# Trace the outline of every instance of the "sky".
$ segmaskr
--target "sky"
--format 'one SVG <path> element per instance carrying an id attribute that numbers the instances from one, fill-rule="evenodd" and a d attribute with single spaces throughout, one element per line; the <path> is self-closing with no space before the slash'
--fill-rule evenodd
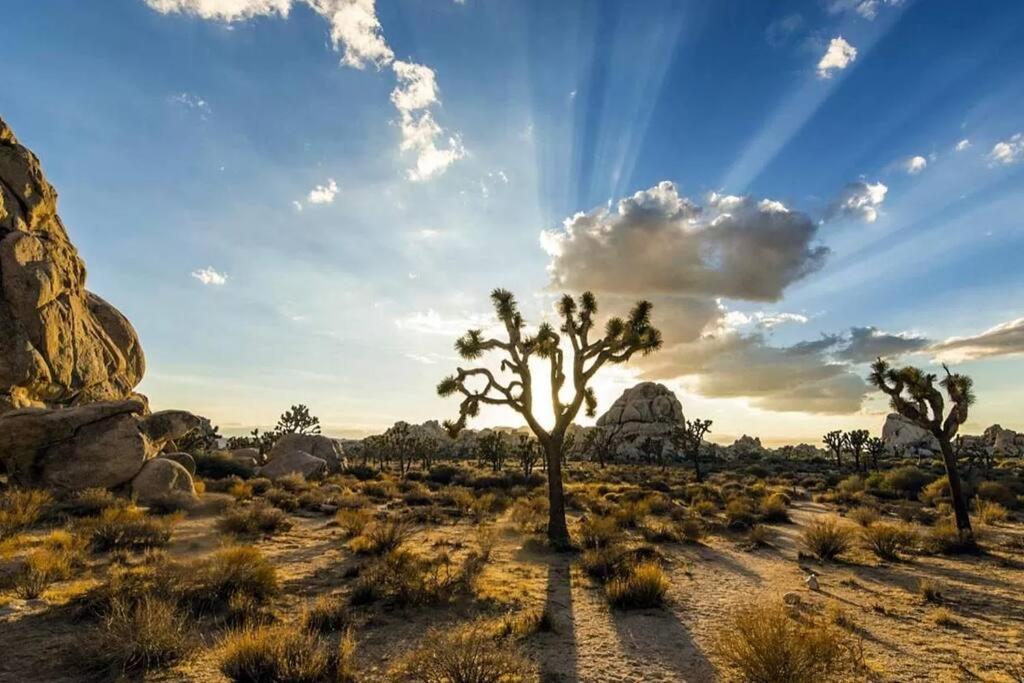
<path id="1" fill-rule="evenodd" d="M 865 382 L 868 362 L 879 354 L 941 373 L 941 361 L 975 378 L 978 401 L 965 428 L 976 433 L 994 422 L 1020 430 L 1024 349 L 1024 2 L 929 0 L 686 1 L 518 0 L 41 0 L 5 5 L 0 41 L 5 78 L 0 113 L 37 156 L 60 195 L 59 211 L 89 269 L 88 286 L 127 314 L 141 337 L 149 368 L 141 387 L 155 409 L 182 408 L 210 417 L 226 434 L 269 425 L 291 404 L 306 403 L 333 435 L 366 434 L 403 421 L 454 418 L 458 401 L 436 397 L 434 386 L 462 363 L 451 346 L 464 329 L 494 326 L 488 293 L 499 286 L 516 293 L 528 321 L 552 320 L 556 295 L 593 290 L 605 315 L 624 312 L 636 299 L 649 299 L 666 344 L 658 353 L 602 371 L 595 384 L 600 412 L 637 380 L 657 380 L 676 391 L 687 417 L 712 418 L 715 441 L 757 434 L 767 443 L 816 442 L 829 429 L 880 428 L 888 407 Z M 492 407 L 472 425 L 518 424 L 514 413 Z"/>

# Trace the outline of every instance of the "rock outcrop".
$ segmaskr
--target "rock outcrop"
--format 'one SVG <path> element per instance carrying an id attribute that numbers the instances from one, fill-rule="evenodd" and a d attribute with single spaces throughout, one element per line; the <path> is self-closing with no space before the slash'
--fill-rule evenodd
<path id="1" fill-rule="evenodd" d="M 911 456 L 920 455 L 933 455 L 940 452 L 940 447 L 938 441 L 932 434 L 897 413 L 890 413 L 887 417 L 882 430 L 882 439 L 889 451 L 898 454 Z"/>
<path id="2" fill-rule="evenodd" d="M 56 409 L 30 408 L 10 411 L 0 416 L 0 460 L 12 481 L 18 485 L 62 489 L 113 488 L 131 481 L 149 460 L 155 457 L 167 442 L 185 435 L 199 424 L 199 418 L 185 411 L 164 411 L 146 415 L 142 401 L 127 400 Z"/>
<path id="3" fill-rule="evenodd" d="M 129 398 L 145 372 L 145 361 L 136 333 L 125 317 L 103 299 L 85 290 L 86 270 L 57 213 L 57 193 L 44 177 L 37 156 L 19 143 L 6 123 L 0 118 L 0 414 L 16 408 L 70 406 Z"/>
<path id="4" fill-rule="evenodd" d="M 597 421 L 598 427 L 613 435 L 617 443 L 616 451 L 619 457 L 631 460 L 642 458 L 641 444 L 649 438 L 661 440 L 663 454 L 671 450 L 670 456 L 675 454 L 668 440 L 673 428 L 684 419 L 681 404 L 670 389 L 659 383 L 643 382 L 625 391 Z"/>
<path id="5" fill-rule="evenodd" d="M 319 435 L 288 433 L 278 437 L 268 455 L 268 461 L 272 462 L 280 456 L 297 451 L 305 453 L 325 461 L 330 472 L 338 472 L 345 468 L 346 464 L 344 452 L 339 443 L 330 437 Z"/>
<path id="6" fill-rule="evenodd" d="M 991 447 L 994 454 L 999 456 L 1016 457 L 1020 457 L 1024 456 L 1024 433 L 1019 433 L 1009 429 L 1005 429 L 996 423 L 985 430 L 982 437 L 987 445 Z"/>

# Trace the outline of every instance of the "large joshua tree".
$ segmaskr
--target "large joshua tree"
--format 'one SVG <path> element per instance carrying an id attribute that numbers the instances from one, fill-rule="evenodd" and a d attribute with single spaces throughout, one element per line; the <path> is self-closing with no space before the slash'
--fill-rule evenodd
<path id="1" fill-rule="evenodd" d="M 889 396 L 892 408 L 903 417 L 932 434 L 940 445 L 949 486 L 957 529 L 961 536 L 970 536 L 972 532 L 966 501 L 963 494 L 956 456 L 952 443 L 960 427 L 967 419 L 969 406 L 974 402 L 973 380 L 968 376 L 950 372 L 947 366 L 942 365 L 947 375 L 938 383 L 946 392 L 952 404 L 947 415 L 943 395 L 935 385 L 937 377 L 910 366 L 894 370 L 883 358 L 878 358 L 872 366 L 870 381 L 879 389 Z"/>
<path id="2" fill-rule="evenodd" d="M 661 333 L 650 324 L 652 303 L 639 301 L 625 319 L 614 317 L 606 322 L 603 337 L 592 339 L 597 309 L 596 297 L 587 291 L 575 299 L 566 293 L 556 308 L 561 319 L 560 334 L 549 323 L 542 323 L 534 334 L 528 334 L 514 295 L 503 289 L 495 289 L 490 296 L 498 318 L 504 326 L 507 339 L 486 338 L 480 329 L 472 329 L 456 341 L 455 348 L 464 359 L 475 361 L 491 351 L 501 352 L 500 373 L 508 377 L 506 384 L 490 369 L 483 367 L 460 369 L 440 382 L 437 389 L 440 396 L 461 395 L 459 419 L 444 423 L 453 436 L 465 427 L 468 419 L 477 415 L 482 404 L 508 406 L 521 415 L 544 449 L 548 475 L 549 503 L 548 539 L 554 547 L 569 547 L 570 540 L 565 517 L 561 469 L 567 429 L 584 406 L 589 417 L 596 413 L 596 396 L 588 384 L 605 364 L 625 363 L 636 353 L 648 354 L 661 346 Z M 555 422 L 549 429 L 542 426 L 535 415 L 533 370 L 529 363 L 534 357 L 548 362 L 551 401 Z M 567 341 L 573 357 L 567 368 L 562 334 Z M 567 380 L 571 382 L 571 391 L 564 400 L 563 393 Z"/>

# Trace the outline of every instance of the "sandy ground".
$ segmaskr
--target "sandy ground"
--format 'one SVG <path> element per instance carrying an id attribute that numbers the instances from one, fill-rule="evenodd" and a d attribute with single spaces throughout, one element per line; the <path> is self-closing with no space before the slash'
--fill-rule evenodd
<path id="1" fill-rule="evenodd" d="M 500 520 L 494 553 L 477 590 L 490 612 L 546 604 L 553 618 L 553 630 L 532 635 L 525 643 L 526 652 L 538 662 L 545 681 L 697 682 L 721 680 L 713 654 L 714 632 L 736 606 L 796 592 L 807 609 L 821 612 L 842 610 L 852 632 L 861 640 L 872 681 L 1022 681 L 1024 667 L 1024 552 L 1008 549 L 1007 538 L 1024 534 L 1021 524 L 989 530 L 991 553 L 981 557 L 916 557 L 900 563 L 881 563 L 867 552 L 854 552 L 842 562 L 824 565 L 798 560 L 797 541 L 800 525 L 827 509 L 804 501 L 793 506 L 793 523 L 773 526 L 778 536 L 772 548 L 745 550 L 736 535 L 711 536 L 702 544 L 660 544 L 671 583 L 668 608 L 633 611 L 610 610 L 600 588 L 574 565 L 574 555 L 549 552 L 513 528 L 507 520 Z M 0 609 L 0 681 L 85 681 L 75 661 L 74 638 L 83 626 L 72 622 L 61 603 L 88 588 L 88 580 L 61 586 L 36 603 L 12 601 Z M 257 543 L 279 568 L 285 593 L 276 606 L 283 619 L 297 618 L 304 606 L 317 596 L 342 590 L 348 572 L 358 561 L 345 547 L 341 532 L 324 517 L 297 518 L 293 530 Z M 366 681 L 385 681 L 388 662 L 417 642 L 428 628 L 471 618 L 480 607 L 469 602 L 448 607 L 376 611 L 359 630 L 359 664 Z M 215 529 L 215 514 L 198 512 L 178 525 L 170 554 L 195 558 L 229 540 Z M 209 648 L 167 671 L 148 674 L 146 681 L 223 681 Z M 933 580 L 961 625 L 947 628 L 932 624 L 927 617 L 934 608 L 916 593 L 919 579 Z M 473 542 L 474 524 L 462 522 L 428 529 L 418 537 L 422 548 Z M 804 587 L 805 567 L 819 574 L 820 590 L 814 593 Z"/>

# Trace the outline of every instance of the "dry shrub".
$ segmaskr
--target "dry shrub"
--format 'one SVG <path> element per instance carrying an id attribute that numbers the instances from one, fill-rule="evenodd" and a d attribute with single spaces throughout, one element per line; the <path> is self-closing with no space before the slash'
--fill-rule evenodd
<path id="1" fill-rule="evenodd" d="M 619 526 L 623 528 L 636 528 L 644 518 L 651 512 L 648 500 L 639 500 L 637 501 L 627 501 L 620 504 L 612 513 Z"/>
<path id="2" fill-rule="evenodd" d="M 251 504 L 237 506 L 229 510 L 219 522 L 220 528 L 224 531 L 238 535 L 255 535 L 270 536 L 276 533 L 286 531 L 292 528 L 292 523 L 285 512 L 260 500 Z"/>
<path id="3" fill-rule="evenodd" d="M 524 638 L 539 632 L 550 632 L 553 628 L 553 618 L 547 608 L 536 607 L 509 614 L 502 619 L 497 630 L 498 634 L 503 637 Z"/>
<path id="4" fill-rule="evenodd" d="M 9 489 L 0 493 L 0 540 L 10 537 L 30 527 L 38 521 L 46 508 L 51 502 L 51 496 L 45 491 L 30 489 Z"/>
<path id="5" fill-rule="evenodd" d="M 934 604 L 938 604 L 942 602 L 943 598 L 940 587 L 934 582 L 927 579 L 920 579 L 917 586 L 918 593 L 925 601 Z"/>
<path id="6" fill-rule="evenodd" d="M 227 493 L 233 497 L 237 501 L 249 500 L 255 493 L 253 486 L 250 482 L 239 480 L 232 483 L 227 490 Z"/>
<path id="7" fill-rule="evenodd" d="M 117 496 L 107 489 L 101 488 L 88 488 L 73 493 L 65 500 L 60 503 L 59 508 L 61 512 L 76 517 L 89 517 L 99 515 L 105 508 L 122 508 L 130 506 L 130 501 L 126 498 Z"/>
<path id="8" fill-rule="evenodd" d="M 349 541 L 349 546 L 356 554 L 383 555 L 398 549 L 412 536 L 413 528 L 401 520 L 387 520 L 375 520 L 366 525 L 360 534 Z"/>
<path id="9" fill-rule="evenodd" d="M 975 490 L 975 494 L 977 498 L 998 503 L 1007 508 L 1015 508 L 1018 504 L 1017 497 L 1011 489 L 1003 483 L 994 481 L 983 481 L 978 484 Z"/>
<path id="10" fill-rule="evenodd" d="M 305 629 L 321 633 L 326 633 L 342 631 L 351 624 L 351 617 L 347 603 L 341 596 L 334 594 L 320 596 L 304 615 L 303 622 Z"/>
<path id="11" fill-rule="evenodd" d="M 960 628 L 962 623 L 951 610 L 945 607 L 938 607 L 931 610 L 926 617 L 930 623 L 946 628 Z"/>
<path id="12" fill-rule="evenodd" d="M 144 510 L 133 506 L 104 509 L 98 518 L 84 520 L 82 526 L 89 534 L 93 548 L 98 551 L 139 551 L 167 545 L 171 539 L 173 527 L 181 518 L 174 515 L 157 518 L 148 516 Z"/>
<path id="13" fill-rule="evenodd" d="M 293 512 L 299 508 L 299 498 L 295 494 L 279 487 L 275 486 L 263 492 L 262 496 L 263 500 L 280 509 L 287 512 Z"/>
<path id="14" fill-rule="evenodd" d="M 40 548 L 29 553 L 13 578 L 13 589 L 17 596 L 23 599 L 34 599 L 40 597 L 53 582 L 70 578 L 72 571 L 72 566 L 69 556 L 64 552 L 47 548 Z"/>
<path id="15" fill-rule="evenodd" d="M 548 514 L 548 502 L 546 496 L 533 496 L 531 497 L 518 499 L 512 507 L 510 517 L 513 523 L 522 531 L 526 533 L 541 533 L 547 528 Z"/>
<path id="16" fill-rule="evenodd" d="M 351 663 L 355 641 L 347 635 L 336 650 L 332 650 L 327 641 L 313 633 L 284 624 L 246 629 L 229 634 L 220 644 L 220 670 L 230 680 L 236 683 L 317 683 L 352 680 Z"/>
<path id="17" fill-rule="evenodd" d="M 606 586 L 606 596 L 612 606 L 625 609 L 658 607 L 664 603 L 669 583 L 664 571 L 654 562 L 643 562 L 629 565 L 622 574 L 611 579 Z"/>
<path id="18" fill-rule="evenodd" d="M 726 504 L 724 512 L 725 518 L 729 527 L 735 529 L 746 529 L 753 525 L 755 518 L 753 506 L 747 500 L 740 498 L 734 498 Z"/>
<path id="19" fill-rule="evenodd" d="M 992 500 L 987 500 L 980 498 L 976 498 L 974 502 L 974 506 L 977 517 L 983 524 L 991 525 L 1005 522 L 1008 518 L 1009 514 L 1007 509 L 1001 504 Z"/>
<path id="20" fill-rule="evenodd" d="M 194 647 L 196 640 L 186 616 L 180 612 L 172 602 L 146 594 L 140 600 L 128 600 L 121 598 L 114 598 L 105 617 L 85 638 L 84 648 L 95 667 L 123 673 L 144 671 L 171 663 L 181 658 Z"/>
<path id="21" fill-rule="evenodd" d="M 454 630 L 432 630 L 415 649 L 396 663 L 389 675 L 389 680 L 411 683 L 518 683 L 533 680 L 530 664 L 513 644 L 496 640 L 484 625 L 471 624 Z"/>
<path id="22" fill-rule="evenodd" d="M 747 533 L 745 539 L 747 545 L 752 548 L 768 547 L 772 546 L 776 536 L 775 531 L 771 528 L 762 524 L 754 524 Z"/>
<path id="23" fill-rule="evenodd" d="M 345 508 L 338 511 L 334 517 L 335 521 L 342 531 L 346 538 L 351 538 L 360 535 L 373 518 L 372 514 L 369 510 L 363 509 L 349 509 Z"/>
<path id="24" fill-rule="evenodd" d="M 879 512 L 873 508 L 865 506 L 860 506 L 850 510 L 847 514 L 847 518 L 856 523 L 862 527 L 869 527 L 880 518 Z"/>
<path id="25" fill-rule="evenodd" d="M 739 608 L 716 637 L 715 651 L 737 679 L 749 683 L 814 683 L 843 680 L 856 672 L 861 666 L 859 649 L 849 636 L 830 624 L 821 621 L 803 620 L 792 617 L 781 603 L 757 603 Z"/>
<path id="26" fill-rule="evenodd" d="M 619 523 L 614 517 L 592 515 L 581 518 L 578 527 L 578 538 L 584 548 L 593 549 L 609 546 L 615 542 L 620 535 Z"/>
<path id="27" fill-rule="evenodd" d="M 276 570 L 273 565 L 257 548 L 249 546 L 229 546 L 218 551 L 208 558 L 177 569 L 173 575 L 178 582 L 170 588 L 178 596 L 181 603 L 187 605 L 195 614 L 225 613 L 243 620 L 252 617 L 274 597 L 278 594 L 280 588 Z"/>
<path id="28" fill-rule="evenodd" d="M 787 498 L 783 494 L 774 493 L 763 501 L 760 506 L 760 517 L 763 522 L 774 523 L 784 523 L 790 521 Z"/>
<path id="29" fill-rule="evenodd" d="M 879 558 L 889 561 L 899 561 L 899 553 L 911 549 L 916 543 L 916 534 L 912 529 L 894 524 L 882 522 L 875 522 L 861 530 L 861 536 L 866 548 L 872 551 Z"/>
<path id="30" fill-rule="evenodd" d="M 948 555 L 967 554 L 975 554 L 980 551 L 977 541 L 977 532 L 961 534 L 952 520 L 947 519 L 937 523 L 926 531 L 921 540 L 921 548 L 923 552 L 931 554 L 944 554 Z"/>
<path id="31" fill-rule="evenodd" d="M 460 594 L 472 587 L 482 568 L 482 562 L 476 553 L 470 553 L 461 566 L 457 566 L 448 555 L 443 554 L 435 558 L 424 558 L 402 549 L 395 549 L 372 562 L 362 569 L 350 595 L 350 602 L 355 605 L 366 604 L 385 599 L 397 606 L 438 604 L 452 600 Z"/>
<path id="32" fill-rule="evenodd" d="M 807 524 L 802 533 L 801 540 L 804 547 L 813 555 L 824 561 L 831 561 L 848 550 L 852 544 L 853 538 L 852 530 L 833 519 L 816 519 Z"/>
<path id="33" fill-rule="evenodd" d="M 680 523 L 680 529 L 683 539 L 690 543 L 698 543 L 703 539 L 706 534 L 706 529 L 704 524 L 701 519 L 692 517 L 684 520 Z"/>
<path id="34" fill-rule="evenodd" d="M 654 543 L 679 542 L 684 539 L 678 527 L 673 523 L 660 520 L 652 520 L 648 519 L 641 523 L 640 531 L 645 540 Z"/>

